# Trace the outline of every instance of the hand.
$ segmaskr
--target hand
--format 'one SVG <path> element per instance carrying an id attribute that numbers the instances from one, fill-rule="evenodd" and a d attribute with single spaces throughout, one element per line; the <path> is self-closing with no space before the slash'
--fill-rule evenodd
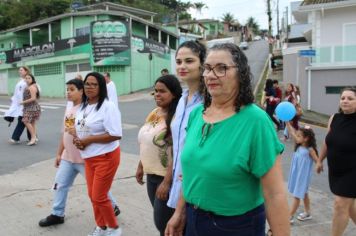
<path id="1" fill-rule="evenodd" d="M 80 150 L 84 150 L 87 145 L 84 141 L 80 139 L 75 137 L 73 140 L 73 144 Z"/>
<path id="2" fill-rule="evenodd" d="M 143 177 L 144 174 L 142 165 L 138 164 L 140 165 L 137 167 L 136 175 L 136 179 L 137 183 L 140 183 L 138 184 L 142 185 L 144 184 Z"/>
<path id="3" fill-rule="evenodd" d="M 66 127 L 65 130 L 65 132 L 67 132 L 74 137 L 77 137 L 77 135 L 75 127 Z"/>
<path id="4" fill-rule="evenodd" d="M 165 232 L 165 236 L 183 236 L 183 233 L 186 222 L 186 219 L 185 214 L 179 214 L 176 212 L 175 212 L 168 222 L 166 226 Z"/>
<path id="5" fill-rule="evenodd" d="M 170 188 L 170 184 L 165 182 L 166 181 L 162 181 L 160 185 L 158 187 L 156 191 L 156 197 L 161 200 L 166 200 L 168 199 L 168 195 Z"/>
<path id="6" fill-rule="evenodd" d="M 319 173 L 323 172 L 323 163 L 321 161 L 317 161 L 316 164 L 315 169 L 318 174 L 321 174 Z"/>
<path id="7" fill-rule="evenodd" d="M 59 167 L 61 160 L 61 155 L 57 155 L 55 161 L 55 165 L 54 165 L 57 169 Z"/>

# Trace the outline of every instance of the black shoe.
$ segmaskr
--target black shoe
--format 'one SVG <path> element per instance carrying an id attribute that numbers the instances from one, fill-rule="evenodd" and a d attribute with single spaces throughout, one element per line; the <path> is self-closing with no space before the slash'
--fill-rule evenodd
<path id="1" fill-rule="evenodd" d="M 115 204 L 114 209 L 115 216 L 118 216 L 121 212 L 118 206 L 116 205 Z"/>
<path id="2" fill-rule="evenodd" d="M 44 227 L 50 226 L 52 225 L 63 224 L 64 222 L 64 217 L 62 217 L 54 215 L 50 214 L 52 215 L 50 215 L 43 219 L 39 221 L 39 226 Z"/>

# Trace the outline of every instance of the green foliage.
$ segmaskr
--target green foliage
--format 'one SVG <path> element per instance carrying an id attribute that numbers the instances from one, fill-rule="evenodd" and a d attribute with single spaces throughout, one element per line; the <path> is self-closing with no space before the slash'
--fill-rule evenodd
<path id="1" fill-rule="evenodd" d="M 253 33 L 257 35 L 257 34 L 261 34 L 260 33 L 259 25 L 255 19 L 256 18 L 250 17 L 249 17 L 247 21 L 247 26 L 251 29 Z"/>
<path id="2" fill-rule="evenodd" d="M 0 31 L 4 30 L 25 24 L 57 15 L 65 12 L 69 10 L 70 2 L 72 0 L 23 0 L 19 1 L 0 1 Z"/>
<path id="3" fill-rule="evenodd" d="M 71 11 L 70 6 L 73 0 L 22 0 L 18 1 L 10 0 L 0 0 L 0 31 L 1 31 L 47 18 L 65 13 Z M 175 0 L 80 0 L 85 5 L 89 5 L 104 2 L 110 2 L 146 10 L 157 13 L 154 19 L 155 22 L 166 22 L 164 23 L 175 21 L 178 13 L 180 20 L 187 19 L 191 19 L 191 15 L 187 12 L 189 8 L 195 8 L 199 12 L 207 6 L 201 2 L 192 3 L 190 2 L 183 2 Z"/>
<path id="4" fill-rule="evenodd" d="M 222 21 L 226 23 L 230 24 L 234 22 L 234 15 L 232 13 L 228 12 L 226 13 L 224 13 L 222 17 Z"/>

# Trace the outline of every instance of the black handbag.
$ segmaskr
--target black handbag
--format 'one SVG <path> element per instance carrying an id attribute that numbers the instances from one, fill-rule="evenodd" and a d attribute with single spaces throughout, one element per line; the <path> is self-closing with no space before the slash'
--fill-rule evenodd
<path id="1" fill-rule="evenodd" d="M 11 124 L 14 120 L 14 117 L 10 116 L 5 116 L 3 117 L 5 121 L 9 122 L 9 126 L 8 124 L 9 128 Z"/>

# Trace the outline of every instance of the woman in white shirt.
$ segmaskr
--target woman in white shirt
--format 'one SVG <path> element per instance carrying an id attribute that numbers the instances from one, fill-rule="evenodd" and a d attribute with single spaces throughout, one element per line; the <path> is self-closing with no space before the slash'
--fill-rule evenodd
<path id="1" fill-rule="evenodd" d="M 9 109 L 5 114 L 5 116 L 15 117 L 14 118 L 18 117 L 18 122 L 14 131 L 13 132 L 12 137 L 8 140 L 12 144 L 16 144 L 20 143 L 20 138 L 25 128 L 25 124 L 22 122 L 23 110 L 23 106 L 24 105 L 20 104 L 23 100 L 23 96 L 25 88 L 27 87 L 27 82 L 26 84 L 25 79 L 26 75 L 30 74 L 31 72 L 29 68 L 25 66 L 21 66 L 18 71 L 21 78 L 20 79 L 17 83 L 15 87 L 14 93 L 11 99 L 11 105 Z M 28 130 L 27 132 L 27 136 L 30 141 L 31 136 Z"/>
<path id="2" fill-rule="evenodd" d="M 107 100 L 107 92 L 105 79 L 100 73 L 92 72 L 85 76 L 83 100 L 81 107 L 76 115 L 75 126 L 75 130 L 69 131 L 75 136 L 73 141 L 75 146 L 80 150 L 81 156 L 85 162 L 85 169 L 88 192 L 90 198 L 93 206 L 95 219 L 97 225 L 93 232 L 88 235 L 96 235 L 121 236 L 121 229 L 118 224 L 110 201 L 108 195 L 115 174 L 120 162 L 120 153 L 119 140 L 122 136 L 121 117 L 119 109 L 111 102 Z"/>

